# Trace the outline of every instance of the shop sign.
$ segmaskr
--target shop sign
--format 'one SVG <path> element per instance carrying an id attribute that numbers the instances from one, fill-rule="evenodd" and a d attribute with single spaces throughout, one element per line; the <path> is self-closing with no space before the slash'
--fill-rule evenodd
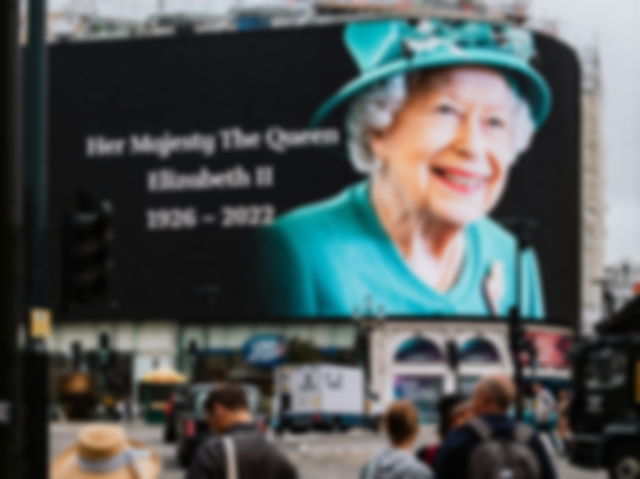
<path id="1" fill-rule="evenodd" d="M 286 358 L 288 348 L 286 339 L 282 336 L 271 334 L 265 334 L 251 337 L 244 345 L 242 349 L 242 354 L 244 358 L 248 363 L 258 367 L 273 367 L 283 362 Z"/>

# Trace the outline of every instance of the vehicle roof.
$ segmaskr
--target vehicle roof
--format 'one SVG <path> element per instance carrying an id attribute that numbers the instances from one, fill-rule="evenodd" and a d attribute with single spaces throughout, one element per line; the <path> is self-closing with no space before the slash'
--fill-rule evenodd
<path id="1" fill-rule="evenodd" d="M 218 382 L 219 383 L 213 382 L 201 382 L 199 383 L 193 383 L 188 385 L 188 389 L 194 391 L 202 391 L 211 390 L 217 387 L 219 387 L 224 383 Z M 241 383 L 239 385 L 246 389 L 257 389 L 257 386 L 253 384 L 247 384 Z M 233 383 L 236 384 L 238 383 Z"/>

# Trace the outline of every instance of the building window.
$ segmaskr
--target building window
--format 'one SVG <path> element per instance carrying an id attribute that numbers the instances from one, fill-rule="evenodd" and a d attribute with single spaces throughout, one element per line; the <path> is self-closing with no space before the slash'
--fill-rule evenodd
<path id="1" fill-rule="evenodd" d="M 418 363 L 439 362 L 443 361 L 443 355 L 441 350 L 434 342 L 428 339 L 420 337 L 413 337 L 403 342 L 396 351 L 394 357 L 394 361 L 402 363 Z"/>
<path id="2" fill-rule="evenodd" d="M 466 341 L 459 347 L 459 359 L 461 363 L 472 364 L 493 364 L 500 363 L 500 355 L 495 346 L 489 341 L 485 339 L 476 337 Z"/>

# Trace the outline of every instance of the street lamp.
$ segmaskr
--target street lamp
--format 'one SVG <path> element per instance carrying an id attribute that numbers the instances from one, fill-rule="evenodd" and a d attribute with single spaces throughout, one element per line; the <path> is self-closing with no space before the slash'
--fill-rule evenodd
<path id="1" fill-rule="evenodd" d="M 368 403 L 369 399 L 377 399 L 377 395 L 370 389 L 371 375 L 371 370 L 370 366 L 371 358 L 371 334 L 381 326 L 386 316 L 384 305 L 380 304 L 376 309 L 371 295 L 367 294 L 365 298 L 364 305 L 361 315 L 359 307 L 354 308 L 353 318 L 357 323 L 357 339 L 356 343 L 359 354 L 363 372 L 363 384 L 365 401 Z"/>

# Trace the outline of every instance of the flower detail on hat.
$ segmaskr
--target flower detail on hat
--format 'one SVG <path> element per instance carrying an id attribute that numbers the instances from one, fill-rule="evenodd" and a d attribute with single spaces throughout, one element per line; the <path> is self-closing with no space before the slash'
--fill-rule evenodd
<path id="1" fill-rule="evenodd" d="M 500 33 L 506 37 L 504 49 L 528 61 L 531 61 L 535 54 L 535 50 L 531 36 L 529 33 L 521 29 L 510 28 Z"/>
<path id="2" fill-rule="evenodd" d="M 405 24 L 406 28 L 400 29 L 404 33 L 403 44 L 405 53 L 411 55 L 428 53 L 440 49 L 447 49 L 452 52 L 463 54 L 466 49 L 477 48 L 502 52 L 517 56 L 528 63 L 534 55 L 535 51 L 530 33 L 524 30 L 506 25 L 495 25 L 477 22 L 457 22 L 432 19 L 421 22 L 413 28 Z"/>

